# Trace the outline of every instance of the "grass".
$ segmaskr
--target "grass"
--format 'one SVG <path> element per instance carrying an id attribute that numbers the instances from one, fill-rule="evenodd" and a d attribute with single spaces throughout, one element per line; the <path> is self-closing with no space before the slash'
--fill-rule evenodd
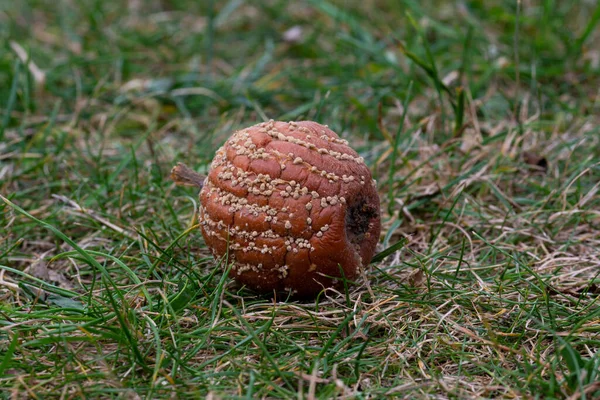
<path id="1" fill-rule="evenodd" d="M 161 398 L 199 396 L 218 398 L 552 398 L 589 399 L 600 397 L 600 195 L 600 28 L 600 5 L 593 1 L 334 1 L 196 2 L 191 0 L 63 1 L 0 2 L 0 269 L 0 397 L 5 398 Z M 313 302 L 287 302 L 258 297 L 232 283 L 224 274 L 225 267 L 211 258 L 195 225 L 196 192 L 176 187 L 167 179 L 171 166 L 180 161 L 205 171 L 217 147 L 236 129 L 267 119 L 317 119 L 347 138 L 368 163 L 379 183 L 384 214 L 380 252 L 405 239 L 401 250 L 381 254 L 368 273 L 346 291 L 328 290 Z M 300 25 L 301 35 L 285 41 L 286 30 Z"/>

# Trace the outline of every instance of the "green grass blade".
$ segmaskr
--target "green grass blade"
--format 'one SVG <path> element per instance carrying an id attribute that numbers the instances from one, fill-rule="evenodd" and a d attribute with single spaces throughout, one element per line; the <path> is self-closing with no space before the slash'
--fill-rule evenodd
<path id="1" fill-rule="evenodd" d="M 0 365 L 0 376 L 4 376 L 4 372 L 10 365 L 14 353 L 17 348 L 19 341 L 19 334 L 14 332 L 12 338 Z"/>
<path id="2" fill-rule="evenodd" d="M 388 256 L 396 252 L 404 247 L 408 242 L 407 238 L 403 238 L 387 248 L 375 255 L 371 261 L 371 263 L 376 263 L 380 262 Z"/>
<path id="3" fill-rule="evenodd" d="M 9 96 L 7 102 L 5 111 L 0 128 L 0 142 L 4 141 L 5 131 L 10 121 L 12 112 L 14 108 L 16 101 L 16 97 L 19 83 L 21 64 L 19 61 L 15 61 L 14 74 Z"/>
<path id="4" fill-rule="evenodd" d="M 410 80 L 403 106 L 403 111 L 398 128 L 394 137 L 394 141 L 392 151 L 390 158 L 390 169 L 388 173 L 388 213 L 393 214 L 393 209 L 396 205 L 394 198 L 395 189 L 393 183 L 395 179 L 396 169 L 397 168 L 396 164 L 398 151 L 398 147 L 400 142 L 400 138 L 404 128 L 404 123 L 408 110 L 412 92 L 413 82 Z"/>

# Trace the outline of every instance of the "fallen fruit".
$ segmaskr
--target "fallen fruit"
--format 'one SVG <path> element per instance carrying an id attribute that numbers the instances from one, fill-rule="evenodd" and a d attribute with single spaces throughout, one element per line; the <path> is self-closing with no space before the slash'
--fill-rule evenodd
<path id="1" fill-rule="evenodd" d="M 198 174 L 181 164 L 173 168 L 172 177 L 178 184 L 200 186 L 200 221 L 202 234 L 208 247 L 216 258 L 226 257 L 231 264 L 230 277 L 259 293 L 287 292 L 296 297 L 313 297 L 324 288 L 340 285 L 342 278 L 352 282 L 370 262 L 380 235 L 380 203 L 375 183 L 364 160 L 342 139 L 327 127 L 314 122 L 280 122 L 270 121 L 236 131 L 216 153 L 207 178 Z"/>

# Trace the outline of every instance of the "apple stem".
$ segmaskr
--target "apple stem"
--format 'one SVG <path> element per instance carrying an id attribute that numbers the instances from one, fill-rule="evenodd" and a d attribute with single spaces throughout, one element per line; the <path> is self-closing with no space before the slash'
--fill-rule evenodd
<path id="1" fill-rule="evenodd" d="M 182 186 L 193 186 L 197 187 L 201 189 L 203 187 L 206 176 L 198 173 L 193 170 L 182 163 L 178 163 L 175 167 L 172 168 L 170 177 L 177 185 Z"/>

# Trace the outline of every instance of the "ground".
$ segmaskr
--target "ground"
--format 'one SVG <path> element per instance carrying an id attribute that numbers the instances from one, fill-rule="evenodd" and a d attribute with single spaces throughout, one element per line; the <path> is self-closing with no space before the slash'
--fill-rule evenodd
<path id="1" fill-rule="evenodd" d="M 141 0 L 119 1 L 0 1 L 0 195 L 0 397 L 5 398 L 170 398 L 192 396 L 218 398 L 486 398 L 598 398 L 600 361 L 600 91 L 600 7 L 596 1 L 515 0 L 473 1 L 354 0 L 246 1 Z M 237 129 L 272 118 L 284 120 L 311 119 L 331 126 L 364 157 L 378 182 L 382 203 L 383 230 L 377 256 L 368 272 L 345 290 L 327 290 L 315 301 L 293 302 L 259 297 L 230 281 L 208 253 L 196 224 L 197 194 L 193 188 L 177 188 L 168 178 L 171 166 L 180 161 L 204 173 L 216 149 Z"/>

